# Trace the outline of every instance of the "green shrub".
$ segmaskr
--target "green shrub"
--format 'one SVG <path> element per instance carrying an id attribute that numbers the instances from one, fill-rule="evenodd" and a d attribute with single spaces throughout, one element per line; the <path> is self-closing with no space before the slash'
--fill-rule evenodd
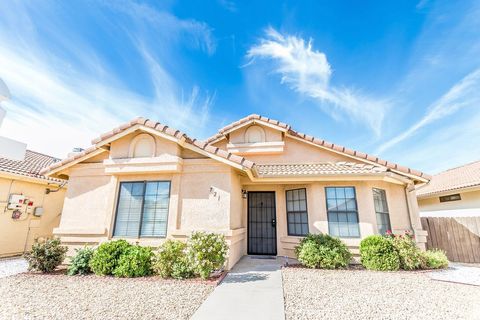
<path id="1" fill-rule="evenodd" d="M 444 251 L 437 249 L 431 249 L 433 250 L 428 250 L 424 252 L 423 253 L 426 263 L 426 267 L 432 269 L 434 269 L 447 268 L 449 262 L 447 257 Z"/>
<path id="2" fill-rule="evenodd" d="M 178 279 L 183 279 L 193 276 L 193 271 L 190 265 L 186 252 L 186 243 L 176 240 L 167 240 L 161 245 L 155 253 L 153 260 L 153 271 L 157 274 L 164 278 L 172 277 Z"/>
<path id="3" fill-rule="evenodd" d="M 223 267 L 225 263 L 227 255 L 228 247 L 224 236 L 220 234 L 201 232 L 194 232 L 189 239 L 187 243 L 187 250 L 190 263 L 194 272 L 204 279 L 208 278 L 212 272 Z"/>
<path id="4" fill-rule="evenodd" d="M 116 240 L 103 243 L 96 249 L 91 259 L 89 264 L 91 269 L 95 274 L 100 275 L 112 275 L 118 264 L 121 256 L 126 250 L 132 246 L 131 244 L 124 240 Z"/>
<path id="5" fill-rule="evenodd" d="M 151 262 L 153 254 L 151 247 L 145 247 L 136 245 L 126 248 L 125 251 L 119 257 L 117 266 L 113 271 L 113 275 L 120 277 L 138 277 L 147 276 L 152 273 Z"/>
<path id="6" fill-rule="evenodd" d="M 41 243 L 37 242 L 33 244 L 31 251 L 24 254 L 24 256 L 27 261 L 29 265 L 27 270 L 32 270 L 44 272 L 44 273 L 52 271 L 64 261 L 67 250 L 67 247 L 61 245 L 60 239 L 49 239 Z"/>
<path id="7" fill-rule="evenodd" d="M 361 241 L 360 246 L 361 263 L 366 268 L 371 270 L 392 271 L 398 270 L 400 267 L 400 259 L 397 250 L 393 244 L 393 240 L 389 238 L 378 235 L 373 235 L 367 237 Z"/>
<path id="8" fill-rule="evenodd" d="M 403 235 L 397 235 L 392 238 L 393 244 L 398 253 L 399 257 L 400 264 L 400 268 L 404 270 L 411 270 L 422 269 L 426 267 L 426 261 L 425 257 L 422 252 L 417 246 L 415 240 L 408 234 Z"/>
<path id="9" fill-rule="evenodd" d="M 94 253 L 94 249 L 89 247 L 85 247 L 80 249 L 76 249 L 76 255 L 72 258 L 70 266 L 68 268 L 68 275 L 85 275 L 91 273 L 92 271 L 89 264 L 92 257 Z"/>
<path id="10" fill-rule="evenodd" d="M 298 260 L 304 265 L 310 268 L 316 268 L 333 269 L 345 267 L 347 266 L 351 259 L 351 254 L 346 245 L 339 239 L 326 234 L 320 234 L 314 235 L 310 234 L 301 240 L 300 244 L 294 249 Z"/>

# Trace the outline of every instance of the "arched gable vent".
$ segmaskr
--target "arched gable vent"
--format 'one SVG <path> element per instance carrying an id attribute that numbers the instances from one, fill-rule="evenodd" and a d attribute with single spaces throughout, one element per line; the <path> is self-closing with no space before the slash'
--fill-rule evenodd
<path id="1" fill-rule="evenodd" d="M 130 144 L 129 151 L 129 158 L 155 157 L 156 153 L 156 147 L 155 140 L 150 134 L 142 133 L 133 138 Z"/>
<path id="2" fill-rule="evenodd" d="M 244 141 L 247 143 L 265 142 L 266 141 L 264 129 L 260 126 L 256 125 L 251 125 L 253 126 L 248 127 L 246 131 L 245 132 Z"/>

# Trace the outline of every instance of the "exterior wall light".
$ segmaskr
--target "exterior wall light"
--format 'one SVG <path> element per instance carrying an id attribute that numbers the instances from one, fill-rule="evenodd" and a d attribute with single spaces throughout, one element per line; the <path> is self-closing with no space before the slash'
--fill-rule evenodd
<path id="1" fill-rule="evenodd" d="M 247 190 L 242 189 L 241 191 L 242 193 L 242 198 L 245 199 L 247 198 L 247 194 L 248 194 Z"/>

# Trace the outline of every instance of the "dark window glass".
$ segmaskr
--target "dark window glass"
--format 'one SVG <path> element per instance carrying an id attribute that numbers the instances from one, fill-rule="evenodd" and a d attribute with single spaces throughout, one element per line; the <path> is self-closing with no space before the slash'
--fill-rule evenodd
<path id="1" fill-rule="evenodd" d="M 441 202 L 456 201 L 461 200 L 461 198 L 460 194 L 452 194 L 454 195 L 443 196 L 439 197 L 440 201 Z"/>
<path id="2" fill-rule="evenodd" d="M 353 187 L 325 187 L 326 194 L 327 210 L 329 229 L 329 234 L 334 236 L 343 237 L 360 237 L 358 215 L 355 188 Z"/>
<path id="3" fill-rule="evenodd" d="M 287 190 L 286 195 L 287 215 L 288 235 L 297 236 L 304 236 L 308 234 L 308 214 L 307 210 L 306 189 L 296 189 L 294 190 Z"/>
<path id="4" fill-rule="evenodd" d="M 170 190 L 170 181 L 145 181 L 143 182 L 122 182 L 120 186 L 114 232 L 114 236 L 125 237 L 166 237 Z"/>
<path id="5" fill-rule="evenodd" d="M 373 194 L 374 204 L 376 215 L 378 233 L 382 234 L 386 234 L 387 230 L 391 230 L 391 226 L 389 216 L 389 212 L 386 198 L 386 194 L 385 190 L 373 188 Z"/>

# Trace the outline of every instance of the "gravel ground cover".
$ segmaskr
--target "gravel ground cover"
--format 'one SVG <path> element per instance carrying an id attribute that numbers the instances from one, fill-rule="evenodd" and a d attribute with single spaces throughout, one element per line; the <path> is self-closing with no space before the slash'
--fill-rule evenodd
<path id="1" fill-rule="evenodd" d="M 475 286 L 437 281 L 430 279 L 427 272 L 377 272 L 362 270 L 315 270 L 300 268 L 287 268 L 282 270 L 285 302 L 286 319 L 480 319 L 480 287 Z"/>
<path id="2" fill-rule="evenodd" d="M 0 304 L 0 319 L 189 319 L 214 288 L 213 284 L 169 280 L 165 281 L 157 277 L 129 279 L 120 279 L 109 277 L 87 276 L 68 276 L 61 274 L 44 275 L 26 273 L 0 279 L 0 296 L 3 300 Z"/>

